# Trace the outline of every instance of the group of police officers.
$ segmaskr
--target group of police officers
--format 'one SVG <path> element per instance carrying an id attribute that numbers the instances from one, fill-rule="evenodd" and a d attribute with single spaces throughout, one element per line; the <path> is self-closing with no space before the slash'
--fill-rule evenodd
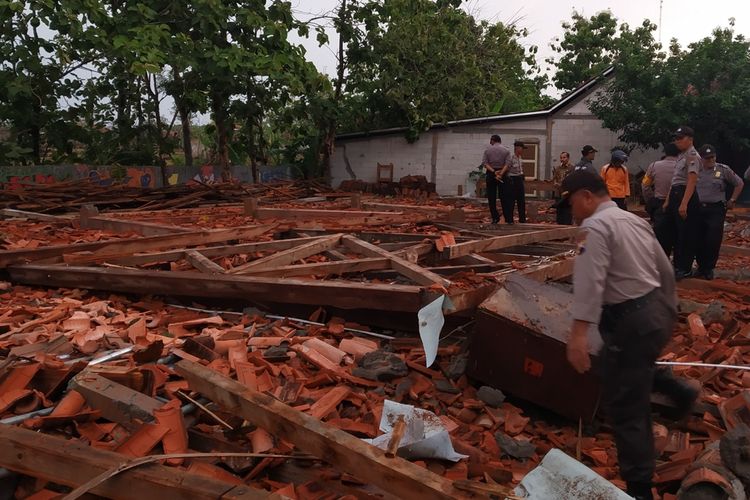
<path id="1" fill-rule="evenodd" d="M 639 500 L 652 500 L 652 484 L 656 458 L 651 415 L 650 394 L 658 391 L 673 402 L 676 419 L 688 415 L 700 393 L 700 384 L 674 377 L 669 370 L 657 367 L 655 363 L 672 335 L 677 318 L 676 280 L 691 276 L 712 279 L 721 243 L 726 210 L 732 208 L 743 187 L 743 181 L 727 166 L 716 162 L 716 149 L 709 144 L 695 150 L 693 129 L 683 125 L 674 132 L 674 142 L 666 146 L 664 159 L 650 165 L 643 180 L 644 195 L 652 224 L 626 210 L 616 196 L 611 196 L 604 167 L 600 173 L 592 166 L 597 149 L 588 145 L 583 148 L 581 161 L 572 166 L 567 152 L 560 155 L 561 166 L 554 170 L 553 181 L 560 187 L 556 205 L 558 223 L 567 224 L 577 221 L 582 229 L 573 278 L 572 323 L 567 345 L 567 358 L 573 368 L 582 374 L 592 368 L 589 353 L 588 335 L 591 328 L 597 328 L 603 341 L 598 370 L 602 379 L 604 405 L 612 422 L 621 477 L 625 480 L 628 494 Z M 487 174 L 488 195 L 493 223 L 500 221 L 490 191 L 505 182 L 500 174 L 509 158 L 496 147 L 485 153 L 484 163 Z M 624 169 L 624 151 L 615 151 L 609 165 Z M 499 137 L 493 136 L 492 146 L 500 145 Z"/>

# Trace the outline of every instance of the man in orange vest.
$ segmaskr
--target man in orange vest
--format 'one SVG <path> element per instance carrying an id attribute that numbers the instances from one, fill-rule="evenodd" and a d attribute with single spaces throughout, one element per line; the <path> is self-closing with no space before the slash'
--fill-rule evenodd
<path id="1" fill-rule="evenodd" d="M 627 210 L 626 200 L 630 195 L 630 188 L 629 173 L 625 163 L 628 158 L 627 154 L 621 150 L 614 150 L 612 153 L 610 163 L 602 167 L 601 172 L 601 177 L 603 178 L 611 198 L 621 210 Z"/>

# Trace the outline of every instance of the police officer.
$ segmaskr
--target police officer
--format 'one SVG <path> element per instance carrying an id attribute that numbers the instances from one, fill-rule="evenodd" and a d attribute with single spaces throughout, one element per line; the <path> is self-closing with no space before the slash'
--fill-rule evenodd
<path id="1" fill-rule="evenodd" d="M 497 210 L 497 199 L 499 194 L 501 201 L 503 198 L 503 177 L 509 168 L 511 154 L 509 150 L 501 144 L 501 137 L 498 135 L 491 135 L 490 144 L 484 151 L 482 162 L 486 172 L 486 183 L 488 204 L 493 224 L 497 224 L 500 220 L 500 216 Z M 512 223 L 512 219 L 506 212 L 505 216 L 506 222 Z"/>
<path id="2" fill-rule="evenodd" d="M 526 223 L 525 204 L 525 193 L 524 174 L 522 164 L 522 154 L 525 147 L 524 143 L 520 141 L 515 141 L 513 154 L 510 160 L 510 166 L 504 179 L 502 204 L 504 216 L 508 224 L 513 224 L 514 209 L 516 204 L 518 205 L 519 223 Z"/>
<path id="3" fill-rule="evenodd" d="M 634 214 L 619 209 L 609 196 L 603 180 L 599 175 L 583 172 L 573 172 L 562 182 L 563 196 L 571 206 L 574 218 L 581 223 L 585 238 L 574 263 L 574 299 L 572 309 L 573 323 L 567 347 L 567 357 L 573 368 L 582 373 L 590 369 L 588 333 L 592 325 L 598 325 L 604 345 L 601 353 L 603 394 L 606 411 L 612 420 L 621 476 L 627 483 L 627 493 L 638 499 L 652 499 L 651 487 L 655 465 L 655 456 L 650 403 L 651 390 L 668 395 L 683 413 L 688 412 L 698 395 L 699 390 L 674 378 L 669 371 L 656 369 L 655 362 L 671 335 L 677 316 L 677 301 L 673 269 L 647 222 Z"/>
<path id="4" fill-rule="evenodd" d="M 583 157 L 579 161 L 574 167 L 574 171 L 580 171 L 584 170 L 594 174 L 598 173 L 593 165 L 593 161 L 598 150 L 596 150 L 593 146 L 589 145 L 585 145 L 582 149 L 581 153 Z"/>
<path id="5" fill-rule="evenodd" d="M 670 222 L 676 235 L 676 241 L 674 249 L 674 259 L 675 275 L 677 280 L 691 276 L 697 241 L 699 237 L 697 230 L 697 214 L 699 206 L 699 201 L 696 189 L 698 174 L 702 166 L 700 156 L 693 144 L 694 130 L 687 126 L 680 126 L 674 133 L 674 143 L 680 151 L 672 179 L 670 192 L 664 207 Z"/>
<path id="6" fill-rule="evenodd" d="M 726 211 L 733 207 L 744 186 L 742 179 L 729 167 L 716 161 L 716 149 L 712 146 L 707 144 L 702 146 L 698 151 L 702 158 L 702 168 L 698 175 L 697 190 L 700 203 L 698 214 L 698 229 L 700 236 L 696 250 L 696 258 L 698 265 L 697 276 L 710 280 L 714 278 L 714 271 L 718 258 L 722 240 Z M 729 186 L 734 187 L 731 196 L 727 200 L 727 190 Z"/>
<path id="7" fill-rule="evenodd" d="M 677 146 L 672 143 L 667 143 L 664 147 L 664 158 L 649 165 L 642 181 L 642 191 L 646 204 L 646 210 L 650 217 L 655 234 L 667 256 L 671 255 L 675 242 L 676 237 L 674 224 L 668 221 L 663 207 L 670 190 L 671 182 L 679 153 Z"/>

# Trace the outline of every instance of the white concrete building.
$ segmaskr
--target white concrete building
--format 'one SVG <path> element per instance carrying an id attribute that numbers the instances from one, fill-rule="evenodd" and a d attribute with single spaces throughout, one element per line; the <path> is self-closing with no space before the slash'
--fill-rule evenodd
<path id="1" fill-rule="evenodd" d="M 610 150 L 620 143 L 616 133 L 604 128 L 601 121 L 592 114 L 589 108 L 589 100 L 610 74 L 610 69 L 600 78 L 590 81 L 566 96 L 550 108 L 545 110 L 460 120 L 434 126 L 411 145 L 404 137 L 405 128 L 397 128 L 339 135 L 336 140 L 336 149 L 332 159 L 332 174 L 334 186 L 347 179 L 359 179 L 374 183 L 378 178 L 378 164 L 393 164 L 393 181 L 407 175 L 423 175 L 436 185 L 437 192 L 442 195 L 456 195 L 459 184 L 468 193 L 468 174 L 480 165 L 483 152 L 492 134 L 500 134 L 504 145 L 511 147 L 515 140 L 521 140 L 529 146 L 524 155 L 524 165 L 527 179 L 551 179 L 552 167 L 558 164 L 560 151 L 569 151 L 573 164 L 579 160 L 581 148 L 587 143 L 600 150 L 593 164 L 598 167 L 608 162 Z M 662 156 L 658 150 L 634 150 L 627 165 L 634 174 Z"/>

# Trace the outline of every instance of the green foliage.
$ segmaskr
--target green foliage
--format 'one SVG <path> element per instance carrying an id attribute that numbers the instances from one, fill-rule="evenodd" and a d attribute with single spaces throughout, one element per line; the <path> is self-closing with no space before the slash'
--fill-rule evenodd
<path id="1" fill-rule="evenodd" d="M 647 21 L 633 31 L 623 25 L 613 77 L 593 103 L 592 110 L 609 129 L 621 131 L 620 139 L 629 144 L 644 147 L 657 147 L 670 139 L 670 132 L 681 124 L 688 124 L 696 130 L 696 143 L 712 143 L 718 148 L 721 159 L 730 164 L 746 161 L 750 145 L 750 43 L 741 35 L 735 33 L 732 27 L 713 30 L 712 36 L 689 45 L 687 50 L 683 50 L 673 41 L 668 54 L 660 51 L 652 36 L 655 26 Z"/>
<path id="2" fill-rule="evenodd" d="M 559 59 L 549 58 L 545 61 L 555 66 L 557 70 L 552 80 L 556 88 L 565 91 L 573 90 L 590 79 L 598 76 L 613 63 L 617 49 L 618 42 L 617 35 L 617 20 L 610 11 L 601 11 L 588 19 L 574 10 L 571 22 L 562 22 L 564 33 L 563 38 L 556 38 L 550 47 L 559 55 Z"/>
<path id="3" fill-rule="evenodd" d="M 541 107 L 547 103 L 539 96 L 547 80 L 539 74 L 535 59 L 536 47 L 526 51 L 520 41 L 527 32 L 514 26 L 476 21 L 473 17 L 458 8 L 459 2 L 435 2 L 428 0 L 383 0 L 365 2 L 353 13 L 357 29 L 348 40 L 348 77 L 346 81 L 347 92 L 340 129 L 351 131 L 400 126 L 409 127 L 408 139 L 416 139 L 420 132 L 436 123 L 503 112 L 524 111 Z"/>

